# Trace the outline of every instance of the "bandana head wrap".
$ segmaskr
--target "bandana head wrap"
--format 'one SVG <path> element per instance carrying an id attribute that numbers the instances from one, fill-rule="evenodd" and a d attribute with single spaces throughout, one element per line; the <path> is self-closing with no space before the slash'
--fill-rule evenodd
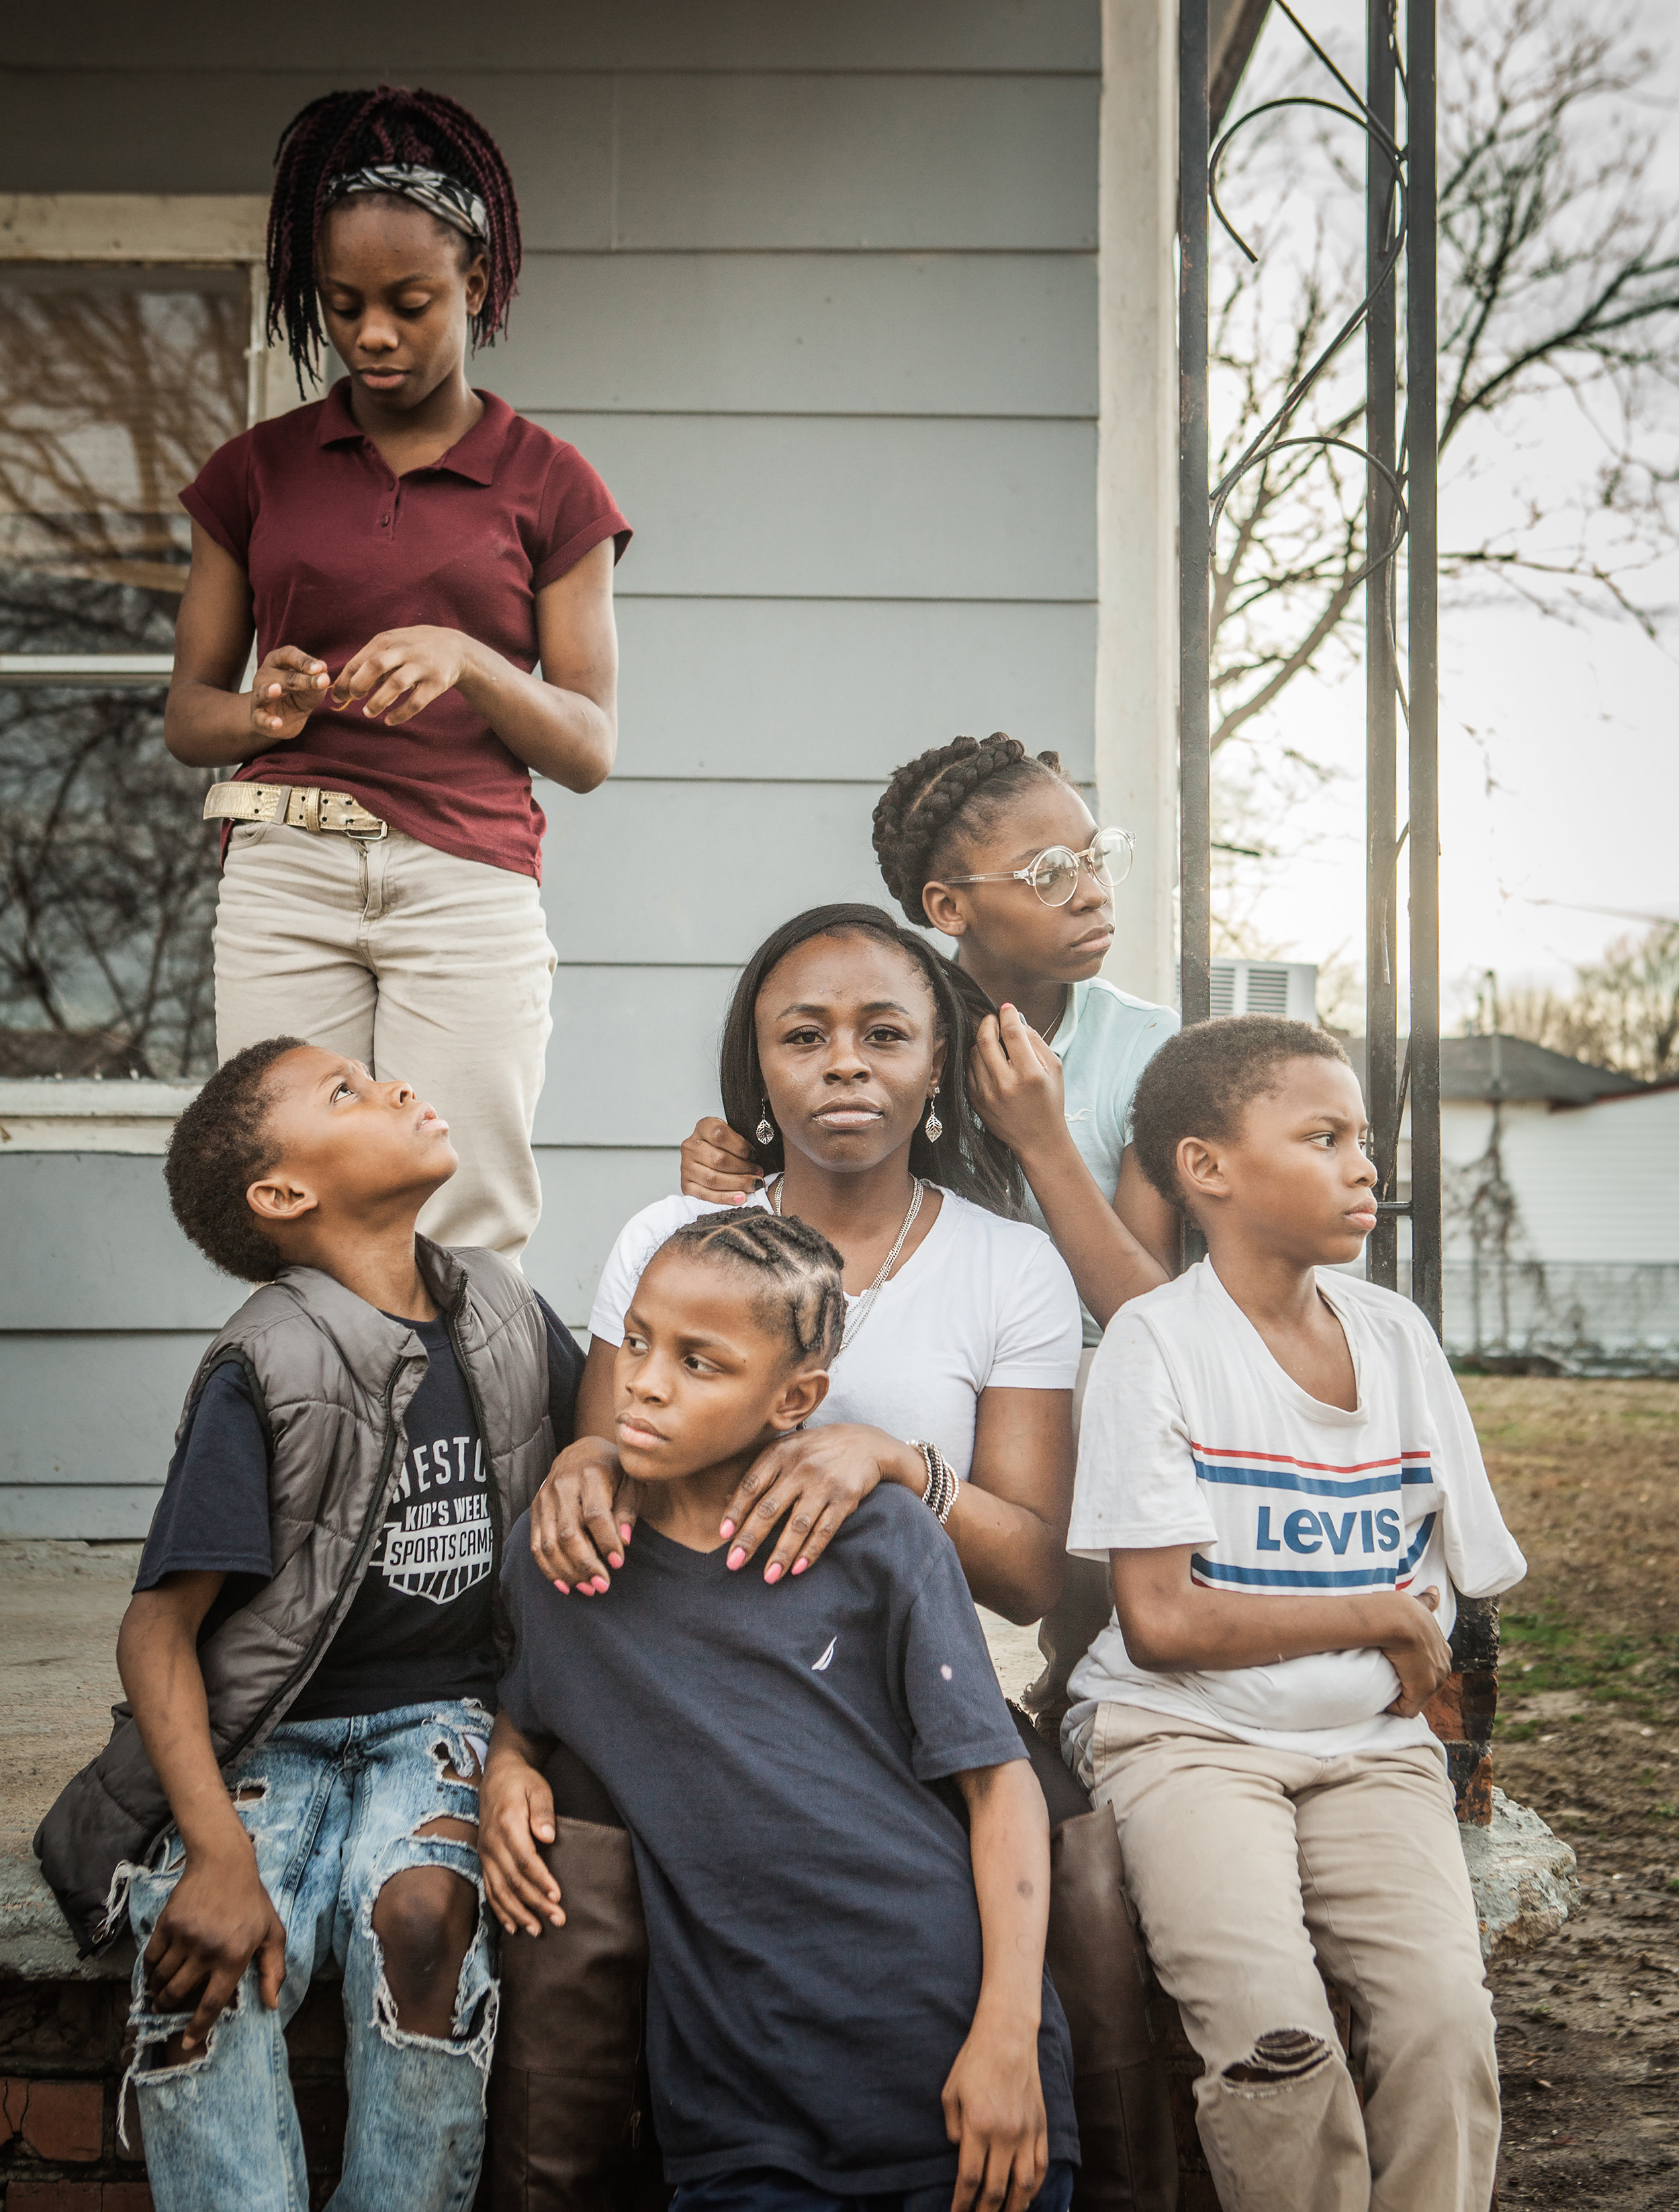
<path id="1" fill-rule="evenodd" d="M 391 163 L 341 173 L 328 181 L 323 192 L 322 212 L 348 197 L 375 192 L 396 195 L 424 209 L 449 227 L 482 245 L 488 240 L 488 225 L 484 201 L 465 184 L 438 170 L 415 164 Z"/>

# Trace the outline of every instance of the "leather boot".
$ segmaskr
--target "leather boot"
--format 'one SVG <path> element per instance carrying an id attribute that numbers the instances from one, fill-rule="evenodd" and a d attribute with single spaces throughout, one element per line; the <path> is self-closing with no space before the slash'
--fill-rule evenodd
<path id="1" fill-rule="evenodd" d="M 500 2021 L 488 2093 L 486 2156 L 491 2212 L 607 2212 L 618 2192 L 614 2174 L 640 2130 L 637 2067 L 641 2051 L 647 1943 L 629 1837 L 623 1829 L 556 1816 L 556 1839 L 543 1855 L 561 1888 L 566 1924 L 536 1936 L 501 1935 Z"/>
<path id="2" fill-rule="evenodd" d="M 1052 1874 L 1046 1955 L 1052 1979 L 1069 2022 L 1074 2063 L 1074 2098 L 1082 2160 L 1076 2179 L 1071 2212 L 1175 2212 L 1179 2203 L 1178 2160 L 1167 2078 L 1153 2051 L 1144 2008 L 1149 1969 L 1123 1894 L 1118 1836 L 1111 1811 L 1102 1808 L 1060 1821 L 1051 1832 Z"/>

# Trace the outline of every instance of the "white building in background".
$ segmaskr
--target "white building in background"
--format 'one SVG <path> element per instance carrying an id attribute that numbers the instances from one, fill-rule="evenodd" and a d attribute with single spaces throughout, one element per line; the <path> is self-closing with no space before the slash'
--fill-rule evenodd
<path id="1" fill-rule="evenodd" d="M 1651 1085 L 1506 1035 L 1441 1039 L 1441 1139 L 1444 1171 L 1444 1339 L 1458 1358 L 1546 1363 L 1578 1373 L 1679 1373 L 1679 1082 Z M 1397 1196 L 1410 1194 L 1409 1103 L 1401 1126 Z M 1409 1288 L 1409 1226 L 1401 1222 L 1400 1288 Z M 1365 1040 L 1348 1038 L 1348 1050 L 1363 1079 Z"/>
<path id="2" fill-rule="evenodd" d="M 1446 1172 L 1446 1336 L 1457 1355 L 1549 1358 L 1581 1371 L 1679 1370 L 1679 1083 L 1644 1085 L 1514 1037 L 1484 1036 L 1442 1041 L 1442 1150 Z"/>

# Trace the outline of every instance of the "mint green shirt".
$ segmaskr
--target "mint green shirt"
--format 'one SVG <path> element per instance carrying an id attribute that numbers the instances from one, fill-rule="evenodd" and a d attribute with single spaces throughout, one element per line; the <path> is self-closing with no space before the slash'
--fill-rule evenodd
<path id="1" fill-rule="evenodd" d="M 1176 1011 L 1135 998 L 1100 975 L 1071 987 L 1070 1002 L 1050 1044 L 1063 1066 L 1065 1116 L 1074 1142 L 1106 1199 L 1111 1201 L 1117 1188 L 1122 1154 L 1129 1139 L 1132 1097 L 1140 1074 L 1160 1046 L 1181 1026 Z M 1103 1331 L 1088 1310 L 1082 1310 L 1084 1345 L 1100 1342 Z M 1048 1227 L 1029 1190 L 1027 1200 L 1028 1217 L 1041 1227 Z"/>

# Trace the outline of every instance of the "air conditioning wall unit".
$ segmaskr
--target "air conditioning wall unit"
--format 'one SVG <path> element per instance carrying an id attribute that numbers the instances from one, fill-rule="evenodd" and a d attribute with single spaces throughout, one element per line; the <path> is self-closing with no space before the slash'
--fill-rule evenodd
<path id="1" fill-rule="evenodd" d="M 1215 957 L 1210 968 L 1210 1012 L 1214 1018 L 1261 1012 L 1316 1023 L 1317 964 Z"/>

